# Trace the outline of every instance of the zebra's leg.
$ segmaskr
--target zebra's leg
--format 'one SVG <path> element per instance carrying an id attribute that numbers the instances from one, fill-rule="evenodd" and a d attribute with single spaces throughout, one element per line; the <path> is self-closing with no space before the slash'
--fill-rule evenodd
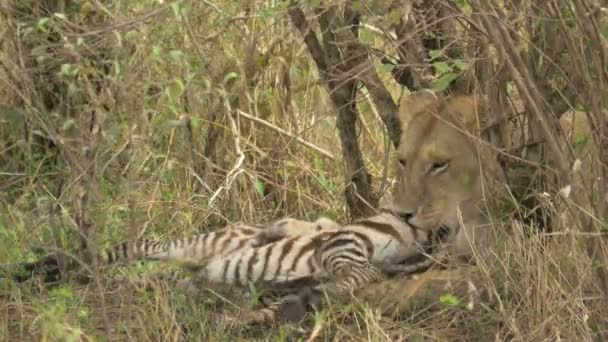
<path id="1" fill-rule="evenodd" d="M 402 263 L 380 263 L 376 265 L 386 276 L 401 276 L 406 277 L 412 274 L 428 269 L 434 265 L 439 264 L 448 257 L 448 252 L 447 247 L 441 246 L 438 250 L 430 255 L 421 255 L 409 260 L 406 260 Z"/>

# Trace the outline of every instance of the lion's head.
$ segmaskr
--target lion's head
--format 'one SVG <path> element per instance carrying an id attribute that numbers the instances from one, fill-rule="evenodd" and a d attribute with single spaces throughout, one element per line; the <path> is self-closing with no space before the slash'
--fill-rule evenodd
<path id="1" fill-rule="evenodd" d="M 480 146 L 472 133 L 478 125 L 478 115 L 484 106 L 480 98 L 472 97 L 440 97 L 426 91 L 412 94 L 401 104 L 400 117 L 402 124 L 402 136 L 397 150 L 398 160 L 398 184 L 395 190 L 393 205 L 395 210 L 407 216 L 410 224 L 425 230 L 429 230 L 439 226 L 445 226 L 453 230 L 460 230 L 458 211 L 466 228 L 467 224 L 479 224 L 484 216 L 479 205 L 483 196 L 482 167 L 480 163 Z"/>

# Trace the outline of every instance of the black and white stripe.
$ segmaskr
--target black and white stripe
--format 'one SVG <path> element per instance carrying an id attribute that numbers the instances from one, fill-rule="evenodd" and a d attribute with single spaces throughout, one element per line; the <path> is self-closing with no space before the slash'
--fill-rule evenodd
<path id="1" fill-rule="evenodd" d="M 279 279 L 269 277 L 261 279 L 253 277 L 252 281 L 263 281 L 268 287 L 287 296 L 261 309 L 250 312 L 246 320 L 245 324 L 266 324 L 289 320 L 293 320 L 294 308 L 299 308 L 300 320 L 308 310 L 316 308 L 323 299 L 323 292 L 327 293 L 333 298 L 342 297 L 363 286 L 382 279 L 389 273 L 410 274 L 429 267 L 446 252 L 445 242 L 456 234 L 441 226 L 431 232 L 425 232 L 409 225 L 397 214 L 387 211 L 376 216 L 359 221 L 343 227 L 337 232 L 322 240 L 309 261 L 313 261 L 314 271 L 307 275 L 305 270 L 298 271 L 298 276 Z M 429 254 L 437 258 L 425 258 Z"/>
<path id="2" fill-rule="evenodd" d="M 424 252 L 424 248 L 428 244 L 429 234 L 424 234 L 406 223 L 399 216 L 389 212 L 382 212 L 375 216 L 346 225 L 334 231 L 328 230 L 303 234 L 274 242 L 260 247 L 243 249 L 211 260 L 201 270 L 198 276 L 202 280 L 213 283 L 246 286 L 250 283 L 295 284 L 307 277 L 341 279 L 341 283 L 334 285 L 344 290 L 352 290 L 378 278 L 382 272 L 374 264 L 398 263 Z"/>
<path id="3" fill-rule="evenodd" d="M 134 242 L 128 242 L 122 243 L 101 254 L 101 260 L 107 264 L 123 262 L 140 259 L 168 261 L 194 262 L 199 263 L 211 258 L 222 256 L 252 247 L 257 247 L 287 238 L 305 233 L 315 232 L 338 228 L 339 224 L 325 217 L 321 217 L 315 221 L 306 221 L 289 218 L 285 218 L 266 225 L 257 226 L 241 224 L 231 225 L 217 231 L 195 235 L 187 238 L 182 238 L 165 242 L 157 242 L 145 239 Z"/>

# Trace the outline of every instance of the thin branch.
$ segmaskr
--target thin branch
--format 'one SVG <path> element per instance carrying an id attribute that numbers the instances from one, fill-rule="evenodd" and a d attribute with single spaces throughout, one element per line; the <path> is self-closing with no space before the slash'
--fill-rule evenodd
<path id="1" fill-rule="evenodd" d="M 531 76 L 527 67 L 521 58 L 513 44 L 510 36 L 502 24 L 497 25 L 497 21 L 491 21 L 488 19 L 490 15 L 495 18 L 501 18 L 496 11 L 496 7 L 492 6 L 482 1 L 476 0 L 471 3 L 477 11 L 489 13 L 488 15 L 479 16 L 482 21 L 495 46 L 503 56 L 508 68 L 511 72 L 514 81 L 524 101 L 539 124 L 553 154 L 556 159 L 558 169 L 562 175 L 567 176 L 568 166 L 560 147 L 553 133 L 548 119 L 538 104 L 542 103 L 540 95 L 538 90 L 531 80 Z"/>
<path id="2" fill-rule="evenodd" d="M 280 134 L 286 136 L 307 147 L 335 161 L 335 156 L 330 152 L 307 141 L 301 138 L 296 134 L 288 132 L 276 126 L 269 122 L 242 111 L 243 110 L 237 110 L 238 114 L 243 117 L 247 119 L 271 129 Z"/>
<path id="3" fill-rule="evenodd" d="M 329 40 L 330 32 L 336 42 L 332 42 L 332 45 L 339 46 L 340 50 L 345 50 L 344 55 L 348 56 L 348 60 L 344 62 L 343 73 L 339 76 L 343 79 L 357 79 L 361 81 L 367 89 L 389 134 L 389 136 L 394 146 L 398 146 L 401 134 L 401 126 L 397 116 L 397 106 L 394 100 L 379 76 L 369 57 L 368 50 L 360 41 L 351 30 L 345 30 L 346 24 L 342 22 L 337 15 L 329 16 L 336 10 L 328 9 L 320 17 L 320 23 L 323 28 L 327 26 L 327 39 Z M 327 55 L 333 56 L 334 52 Z"/>
<path id="4" fill-rule="evenodd" d="M 237 127 L 234 119 L 231 114 L 232 110 L 230 104 L 225 100 L 225 105 L 227 110 L 227 114 L 228 120 L 230 124 L 234 140 L 235 148 L 238 157 L 233 166 L 226 176 L 225 180 L 224 185 L 220 186 L 210 198 L 208 204 L 209 207 L 212 207 L 215 201 L 222 191 L 230 189 L 233 182 L 240 173 L 244 172 L 244 169 L 242 167 L 245 159 L 245 155 L 241 149 L 240 144 L 240 134 Z"/>
<path id="5" fill-rule="evenodd" d="M 324 80 L 324 75 L 327 71 L 327 65 L 325 61 L 325 56 L 322 48 L 316 35 L 312 30 L 303 12 L 296 1 L 292 1 L 287 10 L 292 22 L 298 29 L 302 35 L 305 43 L 312 57 L 321 73 L 321 76 Z"/>
<path id="6" fill-rule="evenodd" d="M 98 29 L 91 29 L 77 25 L 66 19 L 63 15 L 53 14 L 56 19 L 60 20 L 68 26 L 83 32 L 79 33 L 65 32 L 66 36 L 77 37 L 81 37 L 94 36 L 116 31 L 121 32 L 132 30 L 138 26 L 142 25 L 160 15 L 169 13 L 170 5 L 167 5 L 151 11 L 134 19 L 112 25 L 102 27 Z"/>

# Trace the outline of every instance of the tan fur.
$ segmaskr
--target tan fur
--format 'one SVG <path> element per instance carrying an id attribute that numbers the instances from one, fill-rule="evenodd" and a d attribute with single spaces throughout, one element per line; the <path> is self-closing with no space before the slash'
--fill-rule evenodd
<path id="1" fill-rule="evenodd" d="M 398 158 L 407 162 L 399 171 L 400 182 L 397 187 L 394 204 L 396 210 L 413 213 L 411 223 L 424 229 L 442 224 L 450 226 L 458 225 L 458 211 L 460 209 L 465 226 L 455 244 L 455 251 L 464 256 L 471 253 L 470 242 L 478 239 L 487 232 L 487 221 L 482 212 L 485 207 L 484 199 L 496 197 L 494 192 L 504 190 L 500 183 L 504 182 L 496 161 L 496 150 L 479 137 L 488 109 L 486 102 L 482 97 L 470 96 L 447 97 L 434 95 L 428 91 L 411 94 L 402 103 L 400 109 L 400 117 L 403 133 L 398 151 Z M 593 140 L 590 135 L 591 127 L 585 112 L 573 111 L 561 114 L 559 122 L 564 134 L 557 136 L 562 148 L 566 153 L 568 144 L 574 148 L 575 157 L 581 160 L 583 170 L 592 168 L 590 155 L 594 150 Z M 448 162 L 447 168 L 438 174 L 429 174 L 430 167 L 437 162 Z M 515 138 L 522 139 L 516 132 L 508 132 L 508 136 L 515 134 Z M 487 243 L 475 243 L 475 245 L 487 247 Z M 508 124 L 506 130 L 514 130 Z M 592 184 L 587 178 L 586 184 Z M 516 108 L 518 112 L 524 108 Z"/>
<path id="2" fill-rule="evenodd" d="M 460 230 L 453 251 L 467 257 L 471 252 L 470 243 L 478 239 L 483 231 L 479 228 L 485 221 L 482 211 L 484 189 L 482 179 L 484 173 L 488 171 L 495 177 L 497 168 L 489 145 L 479 144 L 478 134 L 483 120 L 483 112 L 486 108 L 484 99 L 477 97 L 443 97 L 432 95 L 426 91 L 412 94 L 401 104 L 400 118 L 403 123 L 403 133 L 397 153 L 400 162 L 399 171 L 399 182 L 396 189 L 393 204 L 395 210 L 411 214 L 410 223 L 425 230 L 442 225 L 452 228 L 459 227 L 459 214 L 466 225 Z"/>
<path id="3" fill-rule="evenodd" d="M 392 278 L 371 284 L 359 290 L 354 294 L 358 301 L 365 302 L 369 304 L 386 316 L 408 315 L 421 309 L 427 310 L 434 306 L 446 306 L 441 303 L 441 295 L 451 294 L 460 300 L 460 305 L 470 310 L 475 308 L 480 295 L 478 289 L 481 285 L 477 278 L 469 269 L 461 268 L 450 270 L 429 270 L 423 273 L 403 278 Z"/>
<path id="4" fill-rule="evenodd" d="M 569 145 L 574 151 L 574 157 L 579 159 L 584 163 L 588 163 L 592 162 L 591 154 L 595 152 L 596 148 L 591 134 L 592 128 L 588 118 L 588 113 L 583 111 L 573 110 L 567 110 L 559 115 L 559 125 L 562 131 L 561 133 L 557 134 L 557 140 L 560 144 L 561 149 L 568 155 L 569 153 Z M 503 137 L 502 141 L 506 150 L 510 150 L 514 147 L 521 145 L 525 141 L 529 141 L 528 137 L 529 123 L 521 118 L 521 116 L 516 119 L 517 123 L 509 121 L 504 122 L 502 129 Z M 512 110 L 508 111 L 508 115 L 515 115 L 519 113 L 525 113 L 526 110 L 522 100 L 512 100 Z"/>
<path id="5" fill-rule="evenodd" d="M 593 147 L 593 141 L 591 137 L 591 124 L 588 119 L 587 112 L 576 110 L 569 110 L 559 114 L 559 124 L 562 130 L 563 134 L 558 136 L 558 140 L 562 145 L 563 148 L 567 145 L 574 145 L 577 156 L 585 156 Z M 515 140 L 521 140 L 523 137 L 513 130 L 518 129 L 509 122 L 505 122 L 505 135 L 510 137 L 515 133 Z M 515 114 L 525 112 L 525 107 L 521 100 L 513 100 L 513 109 L 510 114 Z M 509 139 L 505 139 L 506 145 L 507 150 L 515 144 Z M 580 143 L 584 140 L 588 140 L 586 144 Z"/>

